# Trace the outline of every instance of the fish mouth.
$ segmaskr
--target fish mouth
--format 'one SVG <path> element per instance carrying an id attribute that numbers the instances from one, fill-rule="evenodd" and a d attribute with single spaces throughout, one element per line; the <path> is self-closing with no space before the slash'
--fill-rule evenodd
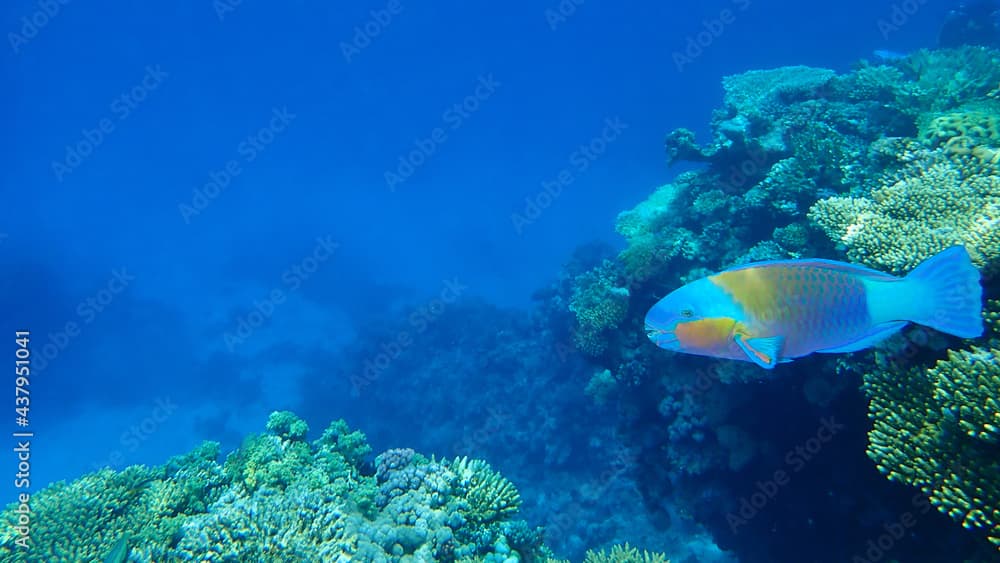
<path id="1" fill-rule="evenodd" d="M 646 323 L 645 328 L 647 336 L 653 343 L 662 348 L 673 349 L 678 345 L 678 340 L 676 335 L 671 331 L 660 329 L 647 324 Z"/>

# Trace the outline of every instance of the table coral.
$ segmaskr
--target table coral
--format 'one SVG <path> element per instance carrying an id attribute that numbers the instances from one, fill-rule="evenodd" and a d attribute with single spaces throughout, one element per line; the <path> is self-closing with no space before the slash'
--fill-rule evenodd
<path id="1" fill-rule="evenodd" d="M 864 388 L 871 400 L 869 414 L 874 423 L 869 435 L 868 455 L 888 478 L 918 487 L 928 496 L 932 504 L 967 528 L 984 530 L 992 543 L 1000 547 L 1000 452 L 1000 350 L 972 348 L 967 350 L 949 352 L 948 358 L 928 370 L 914 369 L 902 377 L 897 370 L 878 371 L 865 375 Z"/>
<path id="2" fill-rule="evenodd" d="M 960 244 L 966 247 L 976 265 L 991 271 L 1000 263 L 1000 168 L 967 157 L 949 158 L 939 151 L 934 151 L 908 166 L 899 175 L 888 175 L 868 198 L 832 197 L 817 202 L 809 211 L 809 216 L 831 239 L 846 245 L 848 258 L 874 268 L 899 274 L 908 271 L 927 258 L 952 245 Z"/>
<path id="3" fill-rule="evenodd" d="M 722 83 L 725 90 L 724 103 L 732 112 L 755 117 L 765 115 L 790 103 L 812 98 L 837 75 L 833 70 L 803 66 L 787 66 L 766 70 L 756 70 L 724 77 Z"/>

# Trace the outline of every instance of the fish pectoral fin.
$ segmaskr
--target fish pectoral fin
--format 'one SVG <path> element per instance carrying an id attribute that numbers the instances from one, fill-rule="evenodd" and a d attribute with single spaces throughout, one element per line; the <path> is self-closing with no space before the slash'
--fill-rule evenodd
<path id="1" fill-rule="evenodd" d="M 871 347 L 900 330 L 909 323 L 906 321 L 894 321 L 876 325 L 858 339 L 844 345 L 836 347 L 817 350 L 818 353 L 842 353 L 853 352 Z"/>
<path id="2" fill-rule="evenodd" d="M 766 369 L 773 369 L 778 363 L 782 361 L 779 357 L 781 349 L 785 340 L 783 336 L 777 336 L 757 338 L 746 338 L 738 333 L 734 338 L 740 349 L 745 353 L 749 360 Z"/>

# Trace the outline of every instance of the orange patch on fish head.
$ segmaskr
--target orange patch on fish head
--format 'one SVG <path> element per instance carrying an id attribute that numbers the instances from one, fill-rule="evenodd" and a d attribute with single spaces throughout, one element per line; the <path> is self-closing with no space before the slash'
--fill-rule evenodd
<path id="1" fill-rule="evenodd" d="M 737 320 L 727 317 L 713 317 L 687 321 L 681 321 L 676 324 L 674 331 L 681 349 L 689 351 L 711 352 L 722 350 L 728 347 Z"/>

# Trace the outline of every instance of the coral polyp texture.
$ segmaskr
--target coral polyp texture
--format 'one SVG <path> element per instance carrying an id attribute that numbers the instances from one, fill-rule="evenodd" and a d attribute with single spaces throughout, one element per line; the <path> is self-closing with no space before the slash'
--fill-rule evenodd
<path id="1" fill-rule="evenodd" d="M 889 479 L 919 487 L 937 509 L 953 518 L 967 528 L 985 531 L 990 541 L 1000 548 L 1000 399 L 1000 350 L 975 348 L 949 352 L 948 357 L 929 369 L 914 369 L 904 376 L 894 371 L 877 371 L 865 376 L 864 388 L 870 399 L 869 416 L 874 421 L 869 436 L 868 455 Z"/>
<path id="2" fill-rule="evenodd" d="M 938 152 L 930 152 L 898 173 L 884 178 L 879 186 L 867 197 L 831 197 L 818 202 L 810 209 L 809 216 L 828 236 L 846 246 L 848 258 L 881 270 L 899 273 L 907 272 L 925 259 L 950 246 L 963 244 L 970 253 L 976 266 L 994 271 L 1000 256 L 1000 166 L 982 163 L 969 156 L 949 158 Z"/>
<path id="3" fill-rule="evenodd" d="M 162 467 L 133 466 L 117 472 L 106 468 L 69 483 L 55 483 L 33 496 L 33 516 L 30 552 L 14 546 L 15 505 L 7 508 L 0 516 L 4 526 L 0 542 L 0 561 L 101 561 L 113 554 L 117 561 L 364 561 L 545 561 L 550 554 L 543 544 L 540 529 L 532 529 L 523 521 L 515 519 L 521 501 L 515 486 L 483 461 L 462 457 L 449 462 L 430 460 L 410 450 L 391 450 L 379 456 L 373 476 L 362 470 L 362 462 L 371 450 L 361 432 L 351 431 L 343 421 L 334 421 L 318 440 L 306 442 L 307 424 L 290 412 L 276 412 L 268 419 L 268 433 L 250 437 L 220 465 L 218 444 L 207 443 L 189 454 L 171 459 Z"/>
<path id="4" fill-rule="evenodd" d="M 599 355 L 607 348 L 607 334 L 617 328 L 624 319 L 628 310 L 629 300 L 629 289 L 622 286 L 612 264 L 606 261 L 603 267 L 581 274 L 574 281 L 574 287 L 568 308 L 575 314 L 574 340 L 579 349 L 593 356 Z"/>

